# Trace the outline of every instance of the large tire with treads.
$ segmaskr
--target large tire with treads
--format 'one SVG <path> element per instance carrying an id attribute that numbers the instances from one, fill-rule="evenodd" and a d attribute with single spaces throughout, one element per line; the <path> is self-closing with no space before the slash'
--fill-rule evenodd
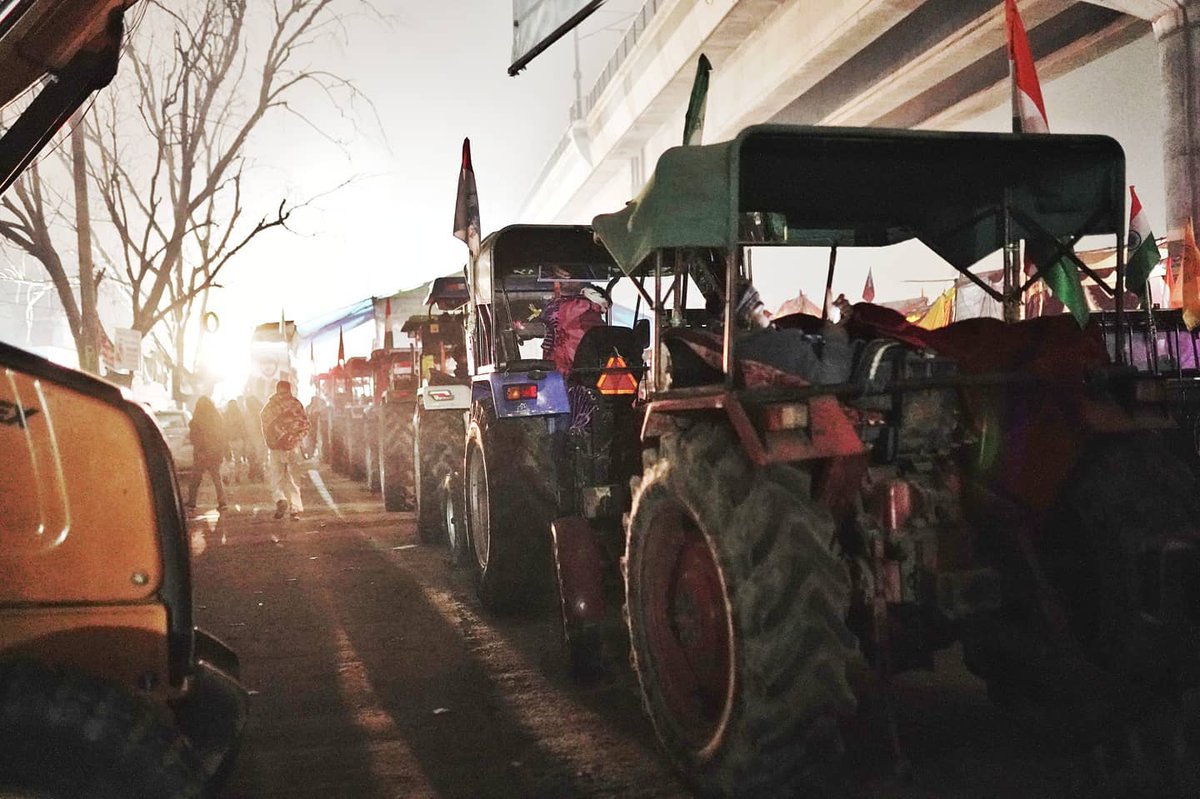
<path id="1" fill-rule="evenodd" d="M 29 659 L 0 663 L 0 795 L 36 796 L 48 799 L 152 797 L 156 799 L 179 799 L 203 795 L 202 765 L 185 737 L 170 724 L 163 710 L 113 684 L 77 672 L 49 667 Z"/>
<path id="2" fill-rule="evenodd" d="M 446 476 L 461 466 L 463 460 L 465 428 L 462 410 L 428 411 L 419 408 L 415 418 L 415 442 L 414 461 L 416 472 L 414 479 L 418 532 L 421 541 L 425 543 L 441 543 L 446 540 L 444 504 L 441 492 Z"/>
<path id="3" fill-rule="evenodd" d="M 382 455 L 381 450 L 381 425 L 376 414 L 366 419 L 366 435 L 364 445 L 364 467 L 365 479 L 368 490 L 374 493 L 381 492 Z"/>
<path id="4" fill-rule="evenodd" d="M 733 435 L 723 426 L 701 422 L 682 433 L 663 436 L 658 450 L 647 452 L 645 472 L 637 488 L 629 524 L 626 557 L 626 610 L 633 660 L 645 707 L 669 759 L 703 796 L 783 796 L 838 795 L 836 762 L 841 751 L 838 718 L 854 711 L 855 698 L 847 680 L 847 665 L 857 656 L 855 639 L 844 623 L 851 595 L 847 570 L 832 551 L 834 526 L 828 511 L 811 501 L 808 474 L 784 465 L 753 468 Z"/>
<path id="5" fill-rule="evenodd" d="M 379 420 L 380 483 L 386 510 L 391 512 L 412 510 L 414 506 L 412 404 L 386 403 L 380 407 Z"/>
<path id="6" fill-rule="evenodd" d="M 1062 604 L 1076 647 L 1066 651 L 1078 661 L 1064 664 L 1058 647 L 1044 660 L 1051 673 L 1023 685 L 1005 684 L 1003 668 L 988 673 L 995 693 L 1014 695 L 1051 711 L 1053 718 L 1077 728 L 1090 723 L 1096 732 L 1107 733 L 1118 719 L 1131 719 L 1156 702 L 1178 703 L 1183 693 L 1200 689 L 1200 637 L 1192 618 L 1195 609 L 1183 607 L 1178 615 L 1160 609 L 1164 558 L 1182 557 L 1188 573 L 1178 575 L 1180 597 L 1194 597 L 1191 571 L 1200 560 L 1200 487 L 1188 465 L 1174 455 L 1166 441 L 1151 433 L 1101 436 L 1088 444 L 1066 484 L 1037 548 L 1047 579 Z"/>
<path id="7" fill-rule="evenodd" d="M 506 613 L 547 609 L 553 575 L 549 526 L 557 511 L 557 491 L 553 445 L 554 430 L 566 423 L 567 415 L 496 419 L 490 402 L 479 403 L 473 408 L 466 441 L 464 480 L 464 511 L 478 594 L 487 610 Z"/>

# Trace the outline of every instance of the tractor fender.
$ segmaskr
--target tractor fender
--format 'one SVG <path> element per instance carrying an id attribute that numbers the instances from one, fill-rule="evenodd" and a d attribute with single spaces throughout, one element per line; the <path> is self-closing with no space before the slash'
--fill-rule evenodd
<path id="1" fill-rule="evenodd" d="M 421 387 L 418 391 L 418 404 L 419 408 L 426 411 L 447 410 L 453 409 L 464 410 L 470 408 L 471 398 L 471 387 L 466 385 L 451 384 L 447 385 L 428 385 Z"/>
<path id="2" fill-rule="evenodd" d="M 606 612 L 603 585 L 604 569 L 600 550 L 595 534 L 586 520 L 578 515 L 557 518 L 551 523 L 554 557 L 564 621 L 569 627 L 582 623 L 598 623 L 603 621 Z"/>
<path id="3" fill-rule="evenodd" d="M 491 398 L 497 418 L 541 416 L 569 413 L 569 406 L 565 381 L 560 373 L 553 371 L 531 370 L 527 371 L 498 371 L 476 376 L 472 388 L 472 401 L 476 402 L 486 398 Z M 505 388 L 516 384 L 537 386 L 536 397 L 507 400 Z"/>

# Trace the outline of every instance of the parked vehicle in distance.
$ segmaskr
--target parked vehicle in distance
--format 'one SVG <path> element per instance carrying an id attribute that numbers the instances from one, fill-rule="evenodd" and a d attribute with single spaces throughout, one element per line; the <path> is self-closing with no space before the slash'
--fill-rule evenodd
<path id="1" fill-rule="evenodd" d="M 153 411 L 153 416 L 162 432 L 172 456 L 177 473 L 183 473 L 191 470 L 194 463 L 194 451 L 189 434 L 190 414 L 187 410 L 167 409 Z"/>

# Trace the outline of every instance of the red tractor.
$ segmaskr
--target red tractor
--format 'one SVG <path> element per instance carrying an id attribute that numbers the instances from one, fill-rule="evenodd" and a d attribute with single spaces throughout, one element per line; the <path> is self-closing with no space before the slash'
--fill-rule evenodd
<path id="1" fill-rule="evenodd" d="M 336 471 L 354 480 L 364 480 L 366 476 L 366 411 L 373 398 L 372 370 L 367 358 L 361 355 L 350 358 L 330 371 L 334 391 L 330 414 L 331 464 Z"/>
<path id="2" fill-rule="evenodd" d="M 932 667 L 934 653 L 956 643 L 997 702 L 1038 707 L 1086 747 L 1125 737 L 1149 708 L 1166 708 L 1167 741 L 1182 740 L 1185 700 L 1195 697 L 1200 664 L 1200 499 L 1191 465 L 1171 452 L 1168 441 L 1180 435 L 1164 377 L 1129 366 L 1131 325 L 1124 271 L 1124 157 L 1118 144 L 1104 137 L 915 132 L 762 126 L 748 129 L 730 143 L 669 149 L 640 197 L 592 226 L 645 305 L 653 326 L 644 377 L 634 329 L 601 328 L 594 346 L 579 342 L 571 414 L 554 479 L 563 514 L 551 525 L 564 626 L 577 668 L 598 667 L 631 651 L 644 705 L 672 762 L 703 795 L 806 795 L 842 748 L 841 723 L 856 711 L 855 674 L 882 688 L 901 670 Z M 1072 250 L 1084 236 L 1107 236 L 1119 255 L 1113 283 L 1098 280 L 1114 308 L 1107 325 L 1079 326 L 1070 315 L 1008 322 L 984 317 L 926 331 L 886 308 L 860 302 L 838 321 L 799 314 L 767 323 L 749 278 L 767 284 L 772 264 L 793 288 L 805 269 L 832 286 L 840 254 L 867 252 L 876 275 L 915 257 L 939 259 L 971 278 L 986 258 L 1005 259 L 1004 284 L 975 281 L 1015 319 L 1023 291 L 1053 269 L 1089 271 Z M 599 378 L 614 373 L 616 353 L 638 383 L 637 394 L 605 399 Z M 1162 769 L 1154 791 L 1188 793 L 1179 770 Z M 607 625 L 623 604 L 627 640 Z M 1020 242 L 1034 266 L 1021 275 Z"/>

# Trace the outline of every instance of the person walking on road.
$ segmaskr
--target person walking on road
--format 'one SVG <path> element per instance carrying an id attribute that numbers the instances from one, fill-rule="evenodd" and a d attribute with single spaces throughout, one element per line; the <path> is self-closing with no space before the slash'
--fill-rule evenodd
<path id="1" fill-rule="evenodd" d="M 246 423 L 247 480 L 251 482 L 261 482 L 264 478 L 264 462 L 266 458 L 265 444 L 262 433 L 261 425 L 254 422 L 262 417 L 263 404 L 254 395 L 248 395 L 243 398 L 244 416 Z"/>
<path id="2" fill-rule="evenodd" d="M 201 396 L 197 401 L 192 418 L 189 424 L 189 434 L 194 453 L 193 469 L 189 480 L 187 506 L 188 510 L 195 510 L 197 492 L 204 475 L 208 474 L 214 483 L 218 504 L 218 511 L 224 511 L 227 506 L 220 473 L 220 465 L 228 447 L 224 422 L 220 413 L 209 397 Z"/>
<path id="3" fill-rule="evenodd" d="M 280 519 L 290 510 L 292 519 L 296 521 L 303 509 L 300 491 L 294 476 L 300 465 L 299 444 L 308 431 L 310 426 L 304 407 L 300 401 L 292 395 L 290 382 L 281 380 L 277 384 L 275 394 L 271 396 L 261 413 L 261 426 L 268 452 L 268 468 L 271 487 L 276 504 L 275 518 Z"/>
<path id="4" fill-rule="evenodd" d="M 230 479 L 235 483 L 240 483 L 243 465 L 247 462 L 246 452 L 248 444 L 245 418 L 236 400 L 230 400 L 227 404 L 223 413 L 229 447 L 228 456 L 232 466 Z"/>

